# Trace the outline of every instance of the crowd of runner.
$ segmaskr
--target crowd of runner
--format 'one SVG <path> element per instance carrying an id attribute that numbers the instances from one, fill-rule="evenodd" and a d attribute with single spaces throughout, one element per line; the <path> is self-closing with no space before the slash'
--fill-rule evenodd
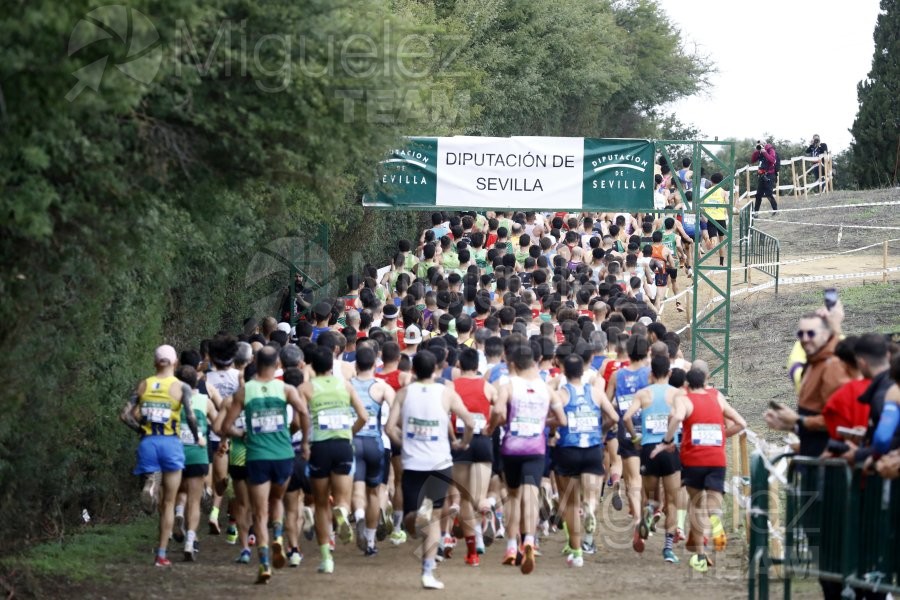
<path id="1" fill-rule="evenodd" d="M 377 556 L 379 543 L 402 544 L 414 537 L 422 546 L 422 586 L 435 590 L 444 586 L 435 576 L 437 563 L 463 553 L 465 564 L 478 567 L 488 547 L 499 542 L 498 561 L 530 574 L 535 568 L 541 537 L 558 530 L 565 536 L 564 564 L 578 568 L 596 550 L 600 499 L 631 516 L 633 551 L 643 554 L 649 533 L 659 530 L 664 537 L 661 561 L 677 564 L 683 542 L 691 569 L 704 573 L 728 544 L 721 517 L 726 465 L 725 440 L 746 428 L 744 419 L 711 384 L 706 363 L 685 361 L 679 336 L 658 320 L 667 293 L 677 293 L 677 277 L 692 277 L 688 259 L 695 236 L 708 252 L 728 220 L 727 213 L 701 237 L 686 229 L 684 219 L 650 214 L 436 213 L 418 241 L 400 240 L 389 270 L 381 275 L 373 266 L 348 277 L 345 296 L 311 305 L 293 327 L 290 313 L 247 322 L 239 336 L 221 332 L 192 351 L 160 346 L 155 353 L 156 375 L 141 382 L 121 416 L 141 437 L 135 474 L 145 478 L 142 496 L 147 512 L 159 510 L 160 524 L 156 566 L 168 566 L 169 539 L 184 544 L 184 560 L 196 560 L 200 521 L 207 514 L 208 533 L 236 546 L 237 563 L 250 563 L 255 545 L 259 562 L 257 582 L 266 583 L 275 569 L 302 563 L 301 537 L 316 541 L 320 573 L 334 573 L 334 543 L 354 543 L 365 556 Z M 657 200 L 673 207 L 673 195 L 661 182 Z"/>

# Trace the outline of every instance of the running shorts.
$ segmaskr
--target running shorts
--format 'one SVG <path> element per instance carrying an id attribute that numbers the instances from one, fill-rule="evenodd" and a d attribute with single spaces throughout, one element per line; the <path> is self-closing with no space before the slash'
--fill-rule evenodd
<path id="1" fill-rule="evenodd" d="M 190 465 L 186 465 L 182 471 L 182 479 L 204 477 L 208 474 L 210 465 L 208 464 L 192 464 Z"/>
<path id="2" fill-rule="evenodd" d="M 374 488 L 381 484 L 383 476 L 383 469 L 384 449 L 380 437 L 355 437 L 354 442 L 354 453 L 355 461 L 354 482 L 364 481 L 367 488 Z"/>
<path id="3" fill-rule="evenodd" d="M 507 487 L 513 489 L 517 489 L 524 484 L 540 486 L 545 467 L 545 454 L 539 454 L 535 455 L 503 455 L 503 473 Z"/>
<path id="4" fill-rule="evenodd" d="M 247 481 L 249 485 L 258 485 L 269 483 L 280 485 L 287 483 L 293 472 L 294 458 L 274 460 L 257 460 L 247 461 L 246 465 L 247 469 Z"/>
<path id="5" fill-rule="evenodd" d="M 620 422 L 618 429 L 617 436 L 619 444 L 617 454 L 623 458 L 631 458 L 640 456 L 640 450 L 635 447 L 631 439 L 625 437 L 625 432 L 624 427 L 622 427 Z"/>
<path id="6" fill-rule="evenodd" d="M 138 475 L 159 472 L 165 473 L 184 470 L 185 460 L 183 445 L 179 436 L 150 435 L 142 438 L 137 449 L 136 464 L 133 474 Z"/>
<path id="7" fill-rule="evenodd" d="M 682 484 L 693 489 L 715 491 L 724 493 L 724 488 L 726 469 L 725 467 L 694 467 L 682 466 Z"/>
<path id="8" fill-rule="evenodd" d="M 442 508 L 451 480 L 451 467 L 437 471 L 413 471 L 404 469 L 402 476 L 401 486 L 403 498 L 403 514 L 409 514 L 417 511 L 422 501 L 426 498 L 431 499 L 435 509 Z"/>
<path id="9" fill-rule="evenodd" d="M 468 449 L 463 451 L 452 451 L 453 463 L 489 463 L 493 464 L 493 454 L 494 456 L 492 441 L 490 437 L 481 435 L 473 435 Z"/>
<path id="10" fill-rule="evenodd" d="M 555 472 L 562 477 L 578 477 L 583 474 L 604 475 L 603 462 L 603 447 L 599 445 L 587 448 L 571 447 L 553 447 L 552 452 Z"/>
<path id="11" fill-rule="evenodd" d="M 311 494 L 311 485 L 309 480 L 308 467 L 307 461 L 303 459 L 302 452 L 295 452 L 293 463 L 293 469 L 290 480 L 286 491 L 291 492 L 301 490 L 306 494 Z"/>
<path id="12" fill-rule="evenodd" d="M 642 476 L 666 477 L 675 473 L 681 470 L 681 464 L 678 452 L 661 451 L 655 458 L 651 459 L 650 455 L 657 444 L 646 444 L 641 446 L 641 464 L 640 471 Z"/>
<path id="13" fill-rule="evenodd" d="M 341 439 L 334 439 L 317 442 L 312 442 L 311 447 L 309 465 L 309 474 L 311 479 L 319 479 L 326 478 L 333 474 L 338 475 L 350 475 L 354 466 L 354 450 L 353 445 L 350 441 Z"/>

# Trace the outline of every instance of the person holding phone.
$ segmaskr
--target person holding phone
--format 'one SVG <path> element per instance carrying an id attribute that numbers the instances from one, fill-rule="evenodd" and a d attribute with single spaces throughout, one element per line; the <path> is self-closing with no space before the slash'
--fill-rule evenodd
<path id="1" fill-rule="evenodd" d="M 841 387 L 852 379 L 844 364 L 834 353 L 840 337 L 840 324 L 843 319 L 843 306 L 835 297 L 831 310 L 823 308 L 816 312 L 804 314 L 798 322 L 797 337 L 806 355 L 806 364 L 803 370 L 798 393 L 797 411 L 787 408 L 767 410 L 764 415 L 767 425 L 772 429 L 795 432 L 800 440 L 799 455 L 819 457 L 825 451 L 829 437 L 822 412 L 829 398 Z"/>

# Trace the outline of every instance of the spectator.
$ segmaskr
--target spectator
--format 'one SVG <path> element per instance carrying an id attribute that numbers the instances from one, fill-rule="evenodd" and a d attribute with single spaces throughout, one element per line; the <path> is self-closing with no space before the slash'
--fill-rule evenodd
<path id="1" fill-rule="evenodd" d="M 751 156 L 751 162 L 759 162 L 758 175 L 758 184 L 755 199 L 754 214 L 759 212 L 763 196 L 768 199 L 774 215 L 777 215 L 777 202 L 774 196 L 774 188 L 777 179 L 776 164 L 776 153 L 772 144 L 757 141 L 756 149 Z"/>
<path id="2" fill-rule="evenodd" d="M 839 302 L 829 311 L 823 308 L 817 312 L 804 315 L 799 322 L 797 334 L 807 358 L 798 393 L 797 411 L 784 407 L 767 410 L 764 416 L 768 427 L 779 430 L 793 430 L 800 439 L 799 455 L 819 457 L 824 451 L 829 437 L 822 412 L 829 398 L 840 388 L 851 380 L 846 366 L 834 353 L 840 337 L 840 324 L 843 319 L 843 305 Z"/>
<path id="3" fill-rule="evenodd" d="M 820 157 L 825 156 L 829 152 L 827 144 L 821 142 L 819 134 L 814 134 L 812 141 L 806 150 L 806 155 L 815 158 L 819 158 L 812 170 L 813 175 L 813 179 L 818 185 L 817 187 L 821 188 L 824 184 L 824 172 L 821 168 L 822 162 Z"/>
<path id="4" fill-rule="evenodd" d="M 854 351 L 859 338 L 855 336 L 849 336 L 837 344 L 835 354 L 845 365 L 851 380 L 832 394 L 823 410 L 823 414 L 830 437 L 840 441 L 844 437 L 837 433 L 837 427 L 856 428 L 865 429 L 868 423 L 869 411 L 869 406 L 859 402 L 858 398 L 869 386 L 871 379 L 861 376 Z"/>

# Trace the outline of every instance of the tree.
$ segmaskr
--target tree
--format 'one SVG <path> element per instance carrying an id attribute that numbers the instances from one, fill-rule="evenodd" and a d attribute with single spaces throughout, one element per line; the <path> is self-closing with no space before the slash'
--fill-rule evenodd
<path id="1" fill-rule="evenodd" d="M 900 73 L 900 6 L 893 0 L 880 0 L 881 11 L 878 16 L 874 32 L 875 48 L 871 68 L 866 79 L 860 82 L 857 87 L 859 110 L 851 129 L 854 139 L 851 145 L 850 171 L 860 187 L 866 188 L 896 184 L 900 144 Z"/>

